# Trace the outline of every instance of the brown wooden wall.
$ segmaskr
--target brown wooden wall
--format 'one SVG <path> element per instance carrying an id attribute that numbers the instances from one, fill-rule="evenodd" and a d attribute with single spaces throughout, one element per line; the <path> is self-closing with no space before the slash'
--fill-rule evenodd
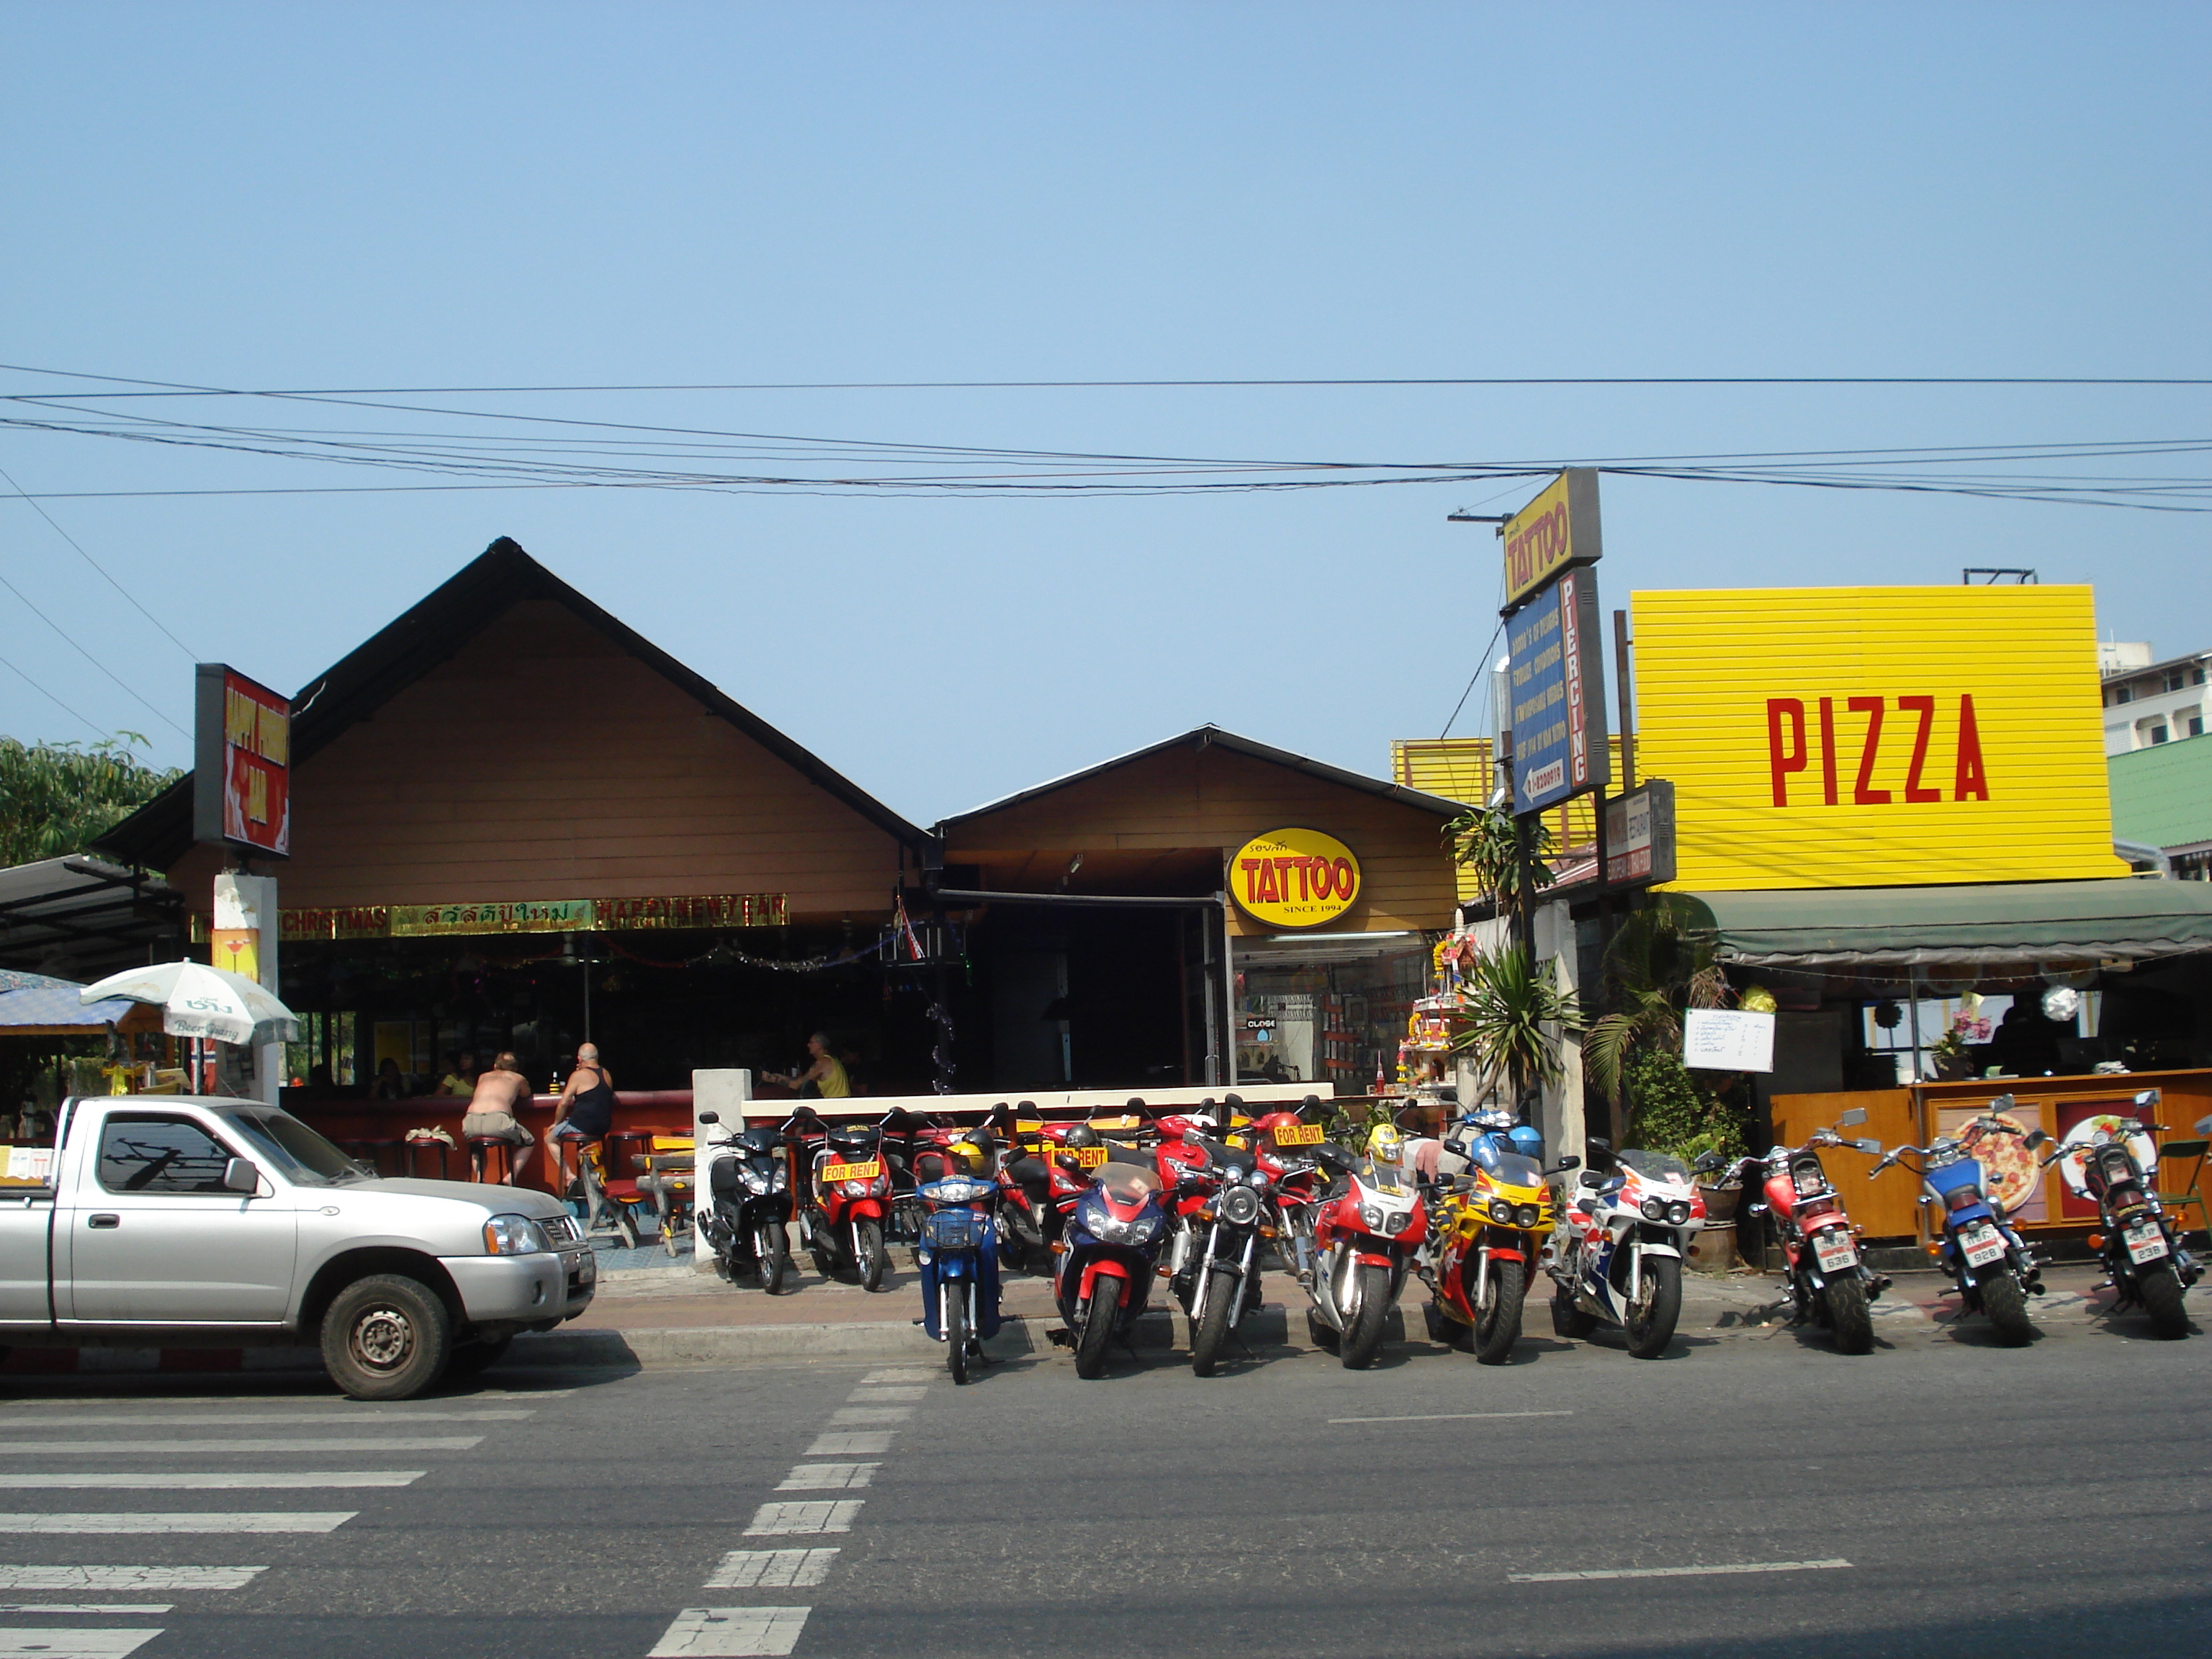
<path id="1" fill-rule="evenodd" d="M 458 653 L 298 768 L 293 781 L 293 858 L 277 872 L 285 908 L 396 903 L 783 892 L 794 921 L 884 915 L 901 866 L 897 842 L 556 603 L 523 601 Z M 216 867 L 202 851 L 189 855 L 172 878 L 203 896 Z"/>
<path id="2" fill-rule="evenodd" d="M 1329 932 L 1449 927 L 1455 900 L 1452 866 L 1441 835 L 1443 819 L 1419 809 L 1216 745 L 1170 748 L 1012 806 L 949 824 L 948 863 L 993 863 L 1028 849 L 1091 853 L 1208 848 L 1226 855 L 1257 835 L 1287 827 L 1310 828 L 1334 836 L 1352 848 L 1362 870 L 1362 897 Z M 1273 932 L 1231 911 L 1241 933 Z"/>

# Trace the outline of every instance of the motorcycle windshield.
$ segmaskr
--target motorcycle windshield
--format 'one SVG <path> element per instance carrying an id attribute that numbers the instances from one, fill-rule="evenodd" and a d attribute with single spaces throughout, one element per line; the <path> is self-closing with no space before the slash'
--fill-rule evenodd
<path id="1" fill-rule="evenodd" d="M 1136 1203 L 1161 1191 L 1164 1184 L 1157 1171 L 1144 1167 L 1110 1162 L 1100 1167 L 1096 1178 L 1096 1185 L 1115 1202 L 1124 1204 Z"/>
<path id="2" fill-rule="evenodd" d="M 1691 1171 L 1683 1161 L 1674 1155 L 1637 1149 L 1623 1149 L 1616 1154 L 1617 1161 L 1648 1180 L 1659 1180 L 1686 1184 L 1691 1181 Z"/>
<path id="3" fill-rule="evenodd" d="M 1495 1184 L 1522 1188 L 1535 1188 L 1543 1184 L 1540 1166 L 1532 1159 L 1515 1152 L 1493 1151 L 1490 1156 L 1477 1159 L 1483 1169 Z"/>

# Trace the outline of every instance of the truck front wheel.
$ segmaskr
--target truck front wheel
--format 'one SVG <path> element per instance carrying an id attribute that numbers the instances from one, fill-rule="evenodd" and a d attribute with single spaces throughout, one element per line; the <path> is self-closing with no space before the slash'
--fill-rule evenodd
<path id="1" fill-rule="evenodd" d="M 323 1361 L 334 1382 L 349 1397 L 368 1401 L 411 1399 L 434 1385 L 445 1372 L 452 1352 L 451 1326 L 445 1306 L 435 1292 L 411 1277 L 379 1273 L 353 1282 L 337 1294 L 324 1316 L 320 1342 Z"/>

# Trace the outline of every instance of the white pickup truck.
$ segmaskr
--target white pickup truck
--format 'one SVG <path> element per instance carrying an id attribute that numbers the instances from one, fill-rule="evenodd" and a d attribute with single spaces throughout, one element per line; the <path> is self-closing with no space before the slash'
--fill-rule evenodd
<path id="1" fill-rule="evenodd" d="M 315 1342 L 335 1383 L 358 1400 L 410 1399 L 447 1376 L 471 1375 L 498 1361 L 519 1330 L 548 1330 L 584 1311 L 595 1291 L 595 1258 L 572 1218 L 551 1195 L 514 1186 L 377 1177 L 296 1117 L 258 1102 L 189 1097 L 71 1097 L 60 1110 L 48 1177 L 43 1184 L 0 1185 L 0 1358 L 8 1346 L 224 1347 Z"/>

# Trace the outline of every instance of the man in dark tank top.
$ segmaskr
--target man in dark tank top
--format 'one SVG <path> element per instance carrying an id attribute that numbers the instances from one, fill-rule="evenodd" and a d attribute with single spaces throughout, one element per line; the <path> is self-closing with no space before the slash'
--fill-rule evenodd
<path id="1" fill-rule="evenodd" d="M 550 1170 L 561 1170 L 559 1139 L 596 1140 L 605 1136 L 611 1126 L 615 1100 L 611 1074 L 603 1067 L 596 1045 L 586 1042 L 578 1048 L 574 1063 L 556 1106 L 556 1119 L 544 1137 Z"/>

